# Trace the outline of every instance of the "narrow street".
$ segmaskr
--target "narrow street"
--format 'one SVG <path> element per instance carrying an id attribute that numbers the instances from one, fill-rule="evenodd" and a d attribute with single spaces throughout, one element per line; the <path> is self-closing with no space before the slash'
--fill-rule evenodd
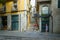
<path id="1" fill-rule="evenodd" d="M 34 32 L 10 32 L 6 31 L 2 32 L 1 30 L 0 35 L 0 40 L 60 40 L 60 34 L 56 34 L 46 33 Z"/>
<path id="2" fill-rule="evenodd" d="M 60 40 L 60 0 L 0 0 L 0 40 Z"/>

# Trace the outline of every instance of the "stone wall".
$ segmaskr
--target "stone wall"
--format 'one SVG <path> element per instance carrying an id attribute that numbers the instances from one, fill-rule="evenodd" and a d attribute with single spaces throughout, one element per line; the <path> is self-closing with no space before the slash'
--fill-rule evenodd
<path id="1" fill-rule="evenodd" d="M 51 8 L 52 6 L 52 10 L 53 22 L 53 33 L 60 33 L 60 9 L 58 7 L 58 0 L 54 0 L 50 1 L 52 2 Z"/>

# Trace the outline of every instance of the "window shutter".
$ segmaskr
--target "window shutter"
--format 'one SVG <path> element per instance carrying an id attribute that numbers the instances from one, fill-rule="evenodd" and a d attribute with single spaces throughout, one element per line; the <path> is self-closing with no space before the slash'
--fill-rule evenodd
<path id="1" fill-rule="evenodd" d="M 58 8 L 60 8 L 60 0 L 58 0 Z"/>

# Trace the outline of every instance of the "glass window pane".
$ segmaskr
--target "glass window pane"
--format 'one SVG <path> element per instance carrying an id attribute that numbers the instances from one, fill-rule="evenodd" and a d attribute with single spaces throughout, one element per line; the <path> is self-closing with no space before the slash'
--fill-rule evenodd
<path id="1" fill-rule="evenodd" d="M 48 14 L 48 7 L 42 7 L 42 13 L 44 14 Z"/>

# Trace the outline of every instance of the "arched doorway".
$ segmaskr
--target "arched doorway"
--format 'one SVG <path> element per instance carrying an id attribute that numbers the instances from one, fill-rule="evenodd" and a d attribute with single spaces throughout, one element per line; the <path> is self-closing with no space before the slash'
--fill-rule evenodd
<path id="1" fill-rule="evenodd" d="M 40 28 L 40 31 L 43 32 L 47 32 L 45 31 L 49 32 L 49 26 L 50 14 L 50 9 L 49 4 L 41 4 L 39 8 L 39 12 L 40 16 L 41 16 L 39 20 L 40 20 L 39 24 Z"/>

